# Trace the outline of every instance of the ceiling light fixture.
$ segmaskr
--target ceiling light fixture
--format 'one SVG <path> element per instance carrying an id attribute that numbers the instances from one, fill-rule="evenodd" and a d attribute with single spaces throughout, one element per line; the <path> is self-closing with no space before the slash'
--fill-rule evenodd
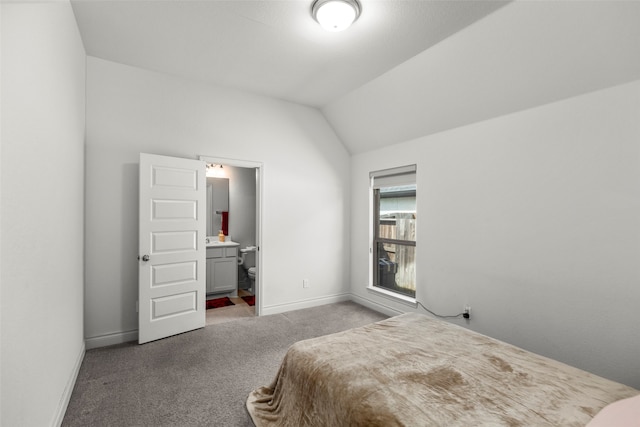
<path id="1" fill-rule="evenodd" d="M 320 24 L 322 28 L 328 31 L 336 32 L 344 30 L 350 26 L 360 16 L 361 8 L 360 3 L 356 0 L 315 0 L 312 4 L 312 17 Z"/>

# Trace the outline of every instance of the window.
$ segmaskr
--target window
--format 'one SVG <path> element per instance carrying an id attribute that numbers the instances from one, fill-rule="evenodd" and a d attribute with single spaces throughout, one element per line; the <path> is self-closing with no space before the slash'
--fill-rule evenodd
<path id="1" fill-rule="evenodd" d="M 370 173 L 372 196 L 372 222 L 373 226 L 371 252 L 373 287 L 382 289 L 411 298 L 415 298 L 416 286 L 416 272 L 415 265 L 417 213 L 416 206 L 416 165 L 402 167 Z"/>

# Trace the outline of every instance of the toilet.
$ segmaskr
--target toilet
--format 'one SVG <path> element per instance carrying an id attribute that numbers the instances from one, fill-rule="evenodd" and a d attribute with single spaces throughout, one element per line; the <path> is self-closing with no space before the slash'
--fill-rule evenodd
<path id="1" fill-rule="evenodd" d="M 256 274 L 256 266 L 246 267 L 247 259 L 247 254 L 255 253 L 257 249 L 256 246 L 247 246 L 247 247 L 240 249 L 241 256 L 238 263 L 244 268 L 251 282 L 249 290 L 254 293 L 254 289 Z"/>
<path id="2" fill-rule="evenodd" d="M 256 272 L 256 268 L 254 267 L 250 267 L 247 272 L 250 280 L 250 287 L 248 291 L 252 293 L 253 294 L 255 294 L 255 284 Z"/>

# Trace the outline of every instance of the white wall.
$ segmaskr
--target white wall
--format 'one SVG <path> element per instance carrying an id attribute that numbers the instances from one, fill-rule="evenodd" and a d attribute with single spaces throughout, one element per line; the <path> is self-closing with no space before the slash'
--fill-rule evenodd
<path id="1" fill-rule="evenodd" d="M 1 413 L 3 400 L 2 397 L 2 375 L 3 371 L 2 364 L 2 341 L 2 332 L 3 328 L 2 323 L 2 279 L 1 281 L 2 275 L 2 228 L 1 226 L 2 222 L 2 174 L 0 168 L 0 411 Z M 3 58 L 1 53 L 2 39 L 2 23 L 3 9 L 0 4 L 0 100 L 3 100 L 2 81 Z M 3 127 L 2 102 L 0 102 L 0 166 L 2 163 L 2 152 L 1 145 L 3 133 Z M 1 414 L 0 416 L 0 426 L 2 425 Z"/>
<path id="2" fill-rule="evenodd" d="M 85 55 L 69 2 L 50 3 L 2 3 L 2 231 L 1 289 L 2 395 L 0 424 L 7 426 L 52 426 L 61 422 L 84 353 L 83 330 L 83 260 Z"/>
<path id="3" fill-rule="evenodd" d="M 264 162 L 262 269 L 264 314 L 333 300 L 348 293 L 348 270 L 349 155 L 318 110 L 225 88 L 209 86 L 106 61 L 88 56 L 86 187 L 86 274 L 85 329 L 88 347 L 102 345 L 136 337 L 137 319 L 135 304 L 137 298 L 138 194 L 138 153 L 143 152 L 196 159 L 199 155 Z M 302 289 L 302 278 L 310 279 L 312 288 Z"/>
<path id="4" fill-rule="evenodd" d="M 229 180 L 229 232 L 233 240 L 239 243 L 241 248 L 251 245 L 256 245 L 256 169 L 249 168 L 225 166 L 224 169 Z"/>
<path id="5" fill-rule="evenodd" d="M 640 294 L 640 135 L 640 80 L 619 86 L 354 156 L 352 160 L 352 290 L 357 300 L 404 312 L 413 308 L 379 297 L 366 290 L 368 279 L 368 172 L 417 162 L 418 206 L 417 299 L 438 313 L 459 313 L 465 304 L 472 305 L 472 318 L 467 327 L 640 389 L 640 335 L 637 317 Z"/>

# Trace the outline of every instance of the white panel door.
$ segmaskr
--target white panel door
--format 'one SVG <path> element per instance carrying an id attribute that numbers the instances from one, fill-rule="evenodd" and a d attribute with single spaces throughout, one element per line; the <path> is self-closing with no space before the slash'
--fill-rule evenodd
<path id="1" fill-rule="evenodd" d="M 139 344 L 200 328 L 205 327 L 206 282 L 206 182 L 204 161 L 169 157 L 140 153 L 139 230 Z"/>

